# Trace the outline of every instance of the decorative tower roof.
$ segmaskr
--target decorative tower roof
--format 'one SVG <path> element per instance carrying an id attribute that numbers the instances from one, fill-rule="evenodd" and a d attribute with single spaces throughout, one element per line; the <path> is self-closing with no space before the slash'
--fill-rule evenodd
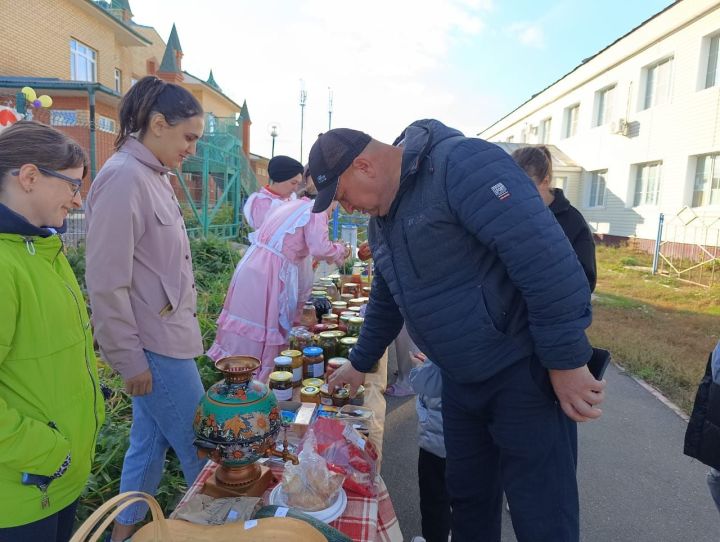
<path id="1" fill-rule="evenodd" d="M 167 44 L 167 46 L 172 48 L 181 53 L 182 53 L 182 49 L 175 24 L 173 24 L 169 38 Z"/>
<path id="2" fill-rule="evenodd" d="M 215 80 L 212 69 L 211 68 L 207 81 L 208 85 L 209 85 L 219 91 L 221 91 L 221 89 Z"/>
<path id="3" fill-rule="evenodd" d="M 243 103 L 240 113 L 241 118 L 245 121 L 249 123 L 251 123 L 251 121 L 248 109 L 246 100 L 244 100 Z"/>
<path id="4" fill-rule="evenodd" d="M 182 59 L 183 55 L 178 36 L 177 30 L 174 23 L 171 32 L 157 75 L 162 79 L 169 82 L 177 83 L 183 81 L 184 77 L 182 70 Z"/>

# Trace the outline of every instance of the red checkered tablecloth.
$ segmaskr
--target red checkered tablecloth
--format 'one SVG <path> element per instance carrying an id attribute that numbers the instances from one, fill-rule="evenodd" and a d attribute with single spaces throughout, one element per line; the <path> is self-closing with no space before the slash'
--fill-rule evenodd
<path id="1" fill-rule="evenodd" d="M 378 494 L 375 498 L 365 497 L 355 493 L 347 492 L 347 506 L 341 517 L 329 524 L 353 539 L 354 542 L 402 542 L 403 538 L 395 512 L 383 479 L 377 476 Z M 209 461 L 203 469 L 176 508 L 180 507 L 192 496 L 198 493 L 218 466 L 215 462 Z M 283 465 L 269 464 L 277 481 L 282 477 Z M 270 490 L 277 484 L 273 483 L 263 497 L 267 504 Z M 171 518 L 175 515 L 174 511 Z"/>

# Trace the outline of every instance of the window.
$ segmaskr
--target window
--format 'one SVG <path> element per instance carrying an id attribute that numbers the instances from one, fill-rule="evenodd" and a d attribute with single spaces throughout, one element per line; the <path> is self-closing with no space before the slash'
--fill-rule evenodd
<path id="1" fill-rule="evenodd" d="M 551 122 L 552 118 L 546 118 L 540 122 L 539 126 L 538 137 L 538 141 L 543 144 L 549 143 L 550 139 Z"/>
<path id="2" fill-rule="evenodd" d="M 97 82 L 97 65 L 96 67 L 97 52 L 93 49 L 75 40 L 71 40 L 70 44 L 71 52 L 71 80 L 82 81 Z"/>
<path id="3" fill-rule="evenodd" d="M 565 192 L 567 188 L 568 177 L 566 176 L 555 176 L 553 179 L 553 186 L 562 190 Z"/>
<path id="4" fill-rule="evenodd" d="M 114 88 L 116 93 L 121 94 L 122 92 L 122 71 L 116 68 L 114 71 Z"/>
<path id="5" fill-rule="evenodd" d="M 591 173 L 590 191 L 588 203 L 588 207 L 603 207 L 605 204 L 606 182 L 607 170 L 600 171 L 596 171 Z"/>
<path id="6" fill-rule="evenodd" d="M 73 110 L 66 110 L 50 109 L 50 124 L 53 126 L 62 126 L 66 127 L 71 126 L 78 126 L 78 116 L 77 111 Z"/>
<path id="7" fill-rule="evenodd" d="M 601 126 L 611 121 L 613 110 L 613 104 L 615 87 L 614 85 L 601 90 L 596 93 L 596 111 L 595 126 Z"/>
<path id="8" fill-rule="evenodd" d="M 709 88 L 715 86 L 718 82 L 718 69 L 719 67 L 718 62 L 720 59 L 719 53 L 720 39 L 720 35 L 716 35 L 709 38 L 708 60 L 705 84 L 705 88 Z"/>
<path id="9" fill-rule="evenodd" d="M 577 125 L 579 113 L 580 104 L 575 104 L 565 109 L 564 122 L 563 133 L 563 137 L 566 138 L 571 137 L 575 135 L 577 131 Z"/>
<path id="10" fill-rule="evenodd" d="M 669 102 L 671 86 L 672 64 L 672 57 L 660 61 L 646 68 L 645 92 L 644 94 L 643 109 L 646 109 Z"/>
<path id="11" fill-rule="evenodd" d="M 662 162 L 653 162 L 655 163 L 641 164 L 636 167 L 636 176 L 633 202 L 633 206 L 646 205 L 657 205 L 658 201 L 661 169 Z"/>
<path id="12" fill-rule="evenodd" d="M 115 120 L 102 116 L 97 116 L 97 126 L 98 130 L 105 132 L 112 133 L 116 133 L 116 124 Z"/>
<path id="13" fill-rule="evenodd" d="M 720 205 L 720 154 L 697 156 L 697 161 L 692 204 L 693 208 L 708 205 Z"/>

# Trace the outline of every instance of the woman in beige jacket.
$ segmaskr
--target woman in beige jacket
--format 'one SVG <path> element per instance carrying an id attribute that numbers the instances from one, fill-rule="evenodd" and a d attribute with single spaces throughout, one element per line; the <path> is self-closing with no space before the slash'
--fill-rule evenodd
<path id="1" fill-rule="evenodd" d="M 87 198 L 87 265 L 86 278 L 97 339 L 103 357 L 124 379 L 126 391 L 132 396 L 133 416 L 129 448 L 125 456 L 119 491 L 140 490 L 154 495 L 162 476 L 166 451 L 171 446 L 179 458 L 187 484 L 191 484 L 203 466 L 193 446 L 192 421 L 195 409 L 204 391 L 194 358 L 204 352 L 196 314 L 196 294 L 189 243 L 182 215 L 167 174 L 180 167 L 184 159 L 195 153 L 197 142 L 204 130 L 204 113 L 198 101 L 185 89 L 153 77 L 145 77 L 133 86 L 120 105 L 120 132 L 116 144 L 117 151 L 106 163 L 96 177 Z M 118 516 L 112 535 L 112 541 L 126 540 L 148 510 L 144 505 L 133 505 Z"/>

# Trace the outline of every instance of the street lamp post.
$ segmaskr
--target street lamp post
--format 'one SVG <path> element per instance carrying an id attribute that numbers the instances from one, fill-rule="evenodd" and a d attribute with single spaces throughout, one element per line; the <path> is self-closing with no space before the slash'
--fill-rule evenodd
<path id="1" fill-rule="evenodd" d="M 272 124 L 269 131 L 272 141 L 271 158 L 274 157 L 275 141 L 276 138 L 278 134 L 278 125 L 276 124 Z"/>
<path id="2" fill-rule="evenodd" d="M 300 102 L 301 112 L 300 139 L 300 161 L 303 162 L 303 143 L 304 121 L 304 108 L 306 104 L 307 93 L 304 82 L 301 78 Z"/>
<path id="3" fill-rule="evenodd" d="M 330 130 L 332 126 L 333 101 L 333 92 L 331 88 L 332 87 L 328 87 L 328 130 Z"/>

